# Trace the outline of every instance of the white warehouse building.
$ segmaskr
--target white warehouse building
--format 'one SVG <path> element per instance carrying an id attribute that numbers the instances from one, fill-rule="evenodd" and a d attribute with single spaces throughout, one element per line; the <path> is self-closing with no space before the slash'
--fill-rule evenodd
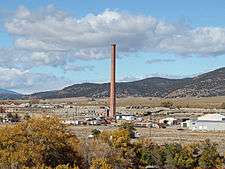
<path id="1" fill-rule="evenodd" d="M 136 116 L 131 114 L 117 114 L 116 116 L 116 120 L 120 120 L 131 121 L 136 120 Z"/>
<path id="2" fill-rule="evenodd" d="M 220 114 L 208 114 L 201 116 L 196 119 L 198 120 L 193 121 L 189 121 L 182 123 L 183 126 L 187 126 L 189 129 L 196 130 L 214 131 L 221 131 L 225 130 L 225 116 Z"/>

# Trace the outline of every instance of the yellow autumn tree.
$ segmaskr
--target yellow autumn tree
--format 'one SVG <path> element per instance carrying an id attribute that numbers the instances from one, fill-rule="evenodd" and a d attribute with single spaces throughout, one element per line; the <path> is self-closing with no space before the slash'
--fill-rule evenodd
<path id="1" fill-rule="evenodd" d="M 110 159 L 109 161 L 111 165 L 115 168 L 128 168 L 130 160 L 125 156 L 129 156 L 128 153 L 132 154 L 133 153 L 133 149 L 131 141 L 131 136 L 129 130 L 122 128 L 117 129 L 112 131 L 106 131 L 102 132 L 99 138 L 100 139 L 101 139 L 111 147 L 111 154 L 113 154 L 113 156 L 108 158 Z"/>
<path id="2" fill-rule="evenodd" d="M 130 134 L 128 130 L 124 129 L 118 129 L 110 132 L 108 131 L 103 132 L 100 136 L 100 138 L 114 147 L 127 147 L 129 143 L 131 138 L 130 139 Z"/>
<path id="3" fill-rule="evenodd" d="M 64 165 L 59 165 L 54 169 L 79 169 L 79 168 L 75 166 L 76 167 L 71 167 L 67 164 L 68 165 L 62 164 Z"/>
<path id="4" fill-rule="evenodd" d="M 90 169 L 113 169 L 111 165 L 110 165 L 106 159 L 102 158 L 98 159 L 96 159 L 92 161 L 92 165 L 91 165 Z"/>
<path id="5" fill-rule="evenodd" d="M 13 125 L 9 125 L 0 128 L 0 168 L 8 169 L 15 168 L 29 167 L 30 168 L 43 165 L 48 166 L 53 168 L 61 164 L 67 164 L 72 167 L 75 164 L 81 166 L 82 159 L 78 152 L 79 142 L 76 136 L 68 131 L 64 125 L 60 123 L 59 119 L 55 118 L 46 118 L 39 118 L 31 119 L 27 121 Z"/>

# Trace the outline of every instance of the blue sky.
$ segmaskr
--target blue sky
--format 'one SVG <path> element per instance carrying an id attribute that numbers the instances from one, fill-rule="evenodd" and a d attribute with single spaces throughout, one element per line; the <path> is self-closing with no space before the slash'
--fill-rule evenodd
<path id="1" fill-rule="evenodd" d="M 110 43 L 116 42 L 118 46 L 117 73 L 117 81 L 130 81 L 148 77 L 157 76 L 172 78 L 180 78 L 193 76 L 225 66 L 225 0 L 219 0 L 215 1 L 207 0 L 190 0 L 186 1 L 174 0 L 169 1 L 161 0 L 88 0 L 63 0 L 65 1 L 51 0 L 36 1 L 30 0 L 0 0 L 0 72 L 2 76 L 0 79 L 0 88 L 4 88 L 13 90 L 24 93 L 29 93 L 47 90 L 58 89 L 71 84 L 86 82 L 105 82 L 109 81 L 110 57 Z"/>

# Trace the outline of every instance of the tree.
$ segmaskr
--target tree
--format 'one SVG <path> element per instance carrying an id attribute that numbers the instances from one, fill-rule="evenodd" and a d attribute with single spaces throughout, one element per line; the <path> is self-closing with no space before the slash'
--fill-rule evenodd
<path id="1" fill-rule="evenodd" d="M 151 165 L 162 167 L 163 165 L 162 160 L 161 162 L 161 157 L 162 147 L 158 146 L 160 145 L 154 144 L 151 140 L 147 139 L 144 139 L 146 140 L 141 140 L 139 143 L 141 146 L 139 150 L 140 156 L 140 163 L 142 166 L 146 166 Z"/>
<path id="2" fill-rule="evenodd" d="M 82 156 L 78 153 L 79 147 L 79 142 L 75 135 L 67 131 L 64 125 L 60 123 L 59 119 L 55 118 L 49 118 L 37 118 L 22 122 L 15 125 L 8 125 L 4 127 L 0 128 L 0 168 L 8 169 L 9 168 L 33 167 L 44 165 L 44 166 L 55 167 L 61 164 L 67 164 L 70 166 L 77 165 L 82 167 Z"/>
<path id="3" fill-rule="evenodd" d="M 162 156 L 161 158 L 163 163 L 166 167 L 167 168 L 171 169 L 175 169 L 176 167 L 176 162 L 175 158 L 176 154 L 180 152 L 182 148 L 183 147 L 179 144 L 166 144 L 163 149 Z"/>
<path id="4" fill-rule="evenodd" d="M 113 169 L 111 165 L 109 164 L 107 160 L 103 158 L 104 159 L 96 159 L 92 161 L 92 165 L 91 165 L 90 169 Z"/>
<path id="5" fill-rule="evenodd" d="M 114 164 L 110 164 L 115 168 L 119 168 L 123 169 L 124 168 L 128 168 L 133 166 L 137 164 L 136 159 L 137 161 L 136 154 L 136 150 L 132 143 L 131 144 L 131 139 L 129 131 L 125 129 L 121 128 L 118 129 L 111 132 L 107 131 L 103 131 L 99 138 L 109 145 L 111 147 L 111 151 L 113 155 L 110 159 L 113 163 Z"/>
<path id="6" fill-rule="evenodd" d="M 182 148 L 175 156 L 174 159 L 175 159 L 175 163 L 177 168 L 190 169 L 197 167 L 197 158 L 196 154 L 197 155 L 199 150 L 198 149 L 198 145 L 194 144 L 192 145 L 187 145 L 183 147 Z"/>
<path id="7" fill-rule="evenodd" d="M 95 139 L 91 139 L 85 140 L 82 145 L 82 149 L 85 162 L 85 168 L 89 168 L 93 161 L 97 159 L 107 159 L 107 162 L 114 168 L 120 168 L 122 169 L 121 164 L 120 149 L 112 147 L 112 145 L 107 142 L 103 141 L 101 137 L 102 134 L 100 134 L 100 136 Z"/>
<path id="8" fill-rule="evenodd" d="M 133 124 L 134 123 L 130 123 L 127 122 L 123 123 L 122 123 L 120 127 L 120 129 L 125 130 L 127 130 L 129 134 L 130 138 L 135 138 L 135 130 L 136 130 Z"/>
<path id="9" fill-rule="evenodd" d="M 200 167 L 205 168 L 218 168 L 222 166 L 222 161 L 218 151 L 217 150 L 217 144 L 213 143 L 212 144 L 208 138 L 201 146 L 201 151 L 202 151 L 198 162 Z"/>
<path id="10" fill-rule="evenodd" d="M 77 166 L 71 167 L 67 164 L 68 165 L 62 164 L 64 165 L 59 165 L 54 169 L 79 169 Z"/>
<path id="11" fill-rule="evenodd" d="M 197 144 L 192 144 L 181 146 L 183 145 L 177 144 L 167 144 L 162 148 L 161 155 L 161 161 L 164 167 L 170 169 L 192 169 L 198 167 L 199 149 L 199 145 Z"/>

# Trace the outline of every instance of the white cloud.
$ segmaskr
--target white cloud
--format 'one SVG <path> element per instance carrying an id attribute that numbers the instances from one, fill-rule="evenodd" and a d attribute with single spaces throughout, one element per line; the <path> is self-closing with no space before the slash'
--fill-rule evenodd
<path id="1" fill-rule="evenodd" d="M 64 71 L 76 71 L 74 72 L 81 71 L 93 71 L 94 67 L 93 65 L 88 65 L 84 66 L 76 65 L 69 64 L 64 66 Z"/>
<path id="2" fill-rule="evenodd" d="M 123 82 L 129 82 L 136 81 L 142 79 L 140 77 L 130 76 L 126 76 L 124 77 L 123 77 L 118 81 Z"/>
<path id="3" fill-rule="evenodd" d="M 61 78 L 57 78 L 57 77 L 42 73 L 33 73 L 28 70 L 21 70 L 13 68 L 4 68 L 0 67 L 0 75 L 1 73 L 0 80 L 0 84 L 1 88 L 10 89 L 25 93 L 29 93 L 36 92 L 53 89 L 60 89 L 67 84 L 67 86 L 69 82 L 65 81 L 65 79 Z"/>
<path id="4" fill-rule="evenodd" d="M 64 51 L 64 49 L 62 49 L 53 44 L 48 43 L 41 41 L 33 39 L 33 40 L 21 38 L 17 38 L 19 39 L 16 39 L 15 43 L 16 47 L 23 49 L 27 49 L 41 51 Z"/>
<path id="5" fill-rule="evenodd" d="M 187 78 L 194 77 L 194 75 L 190 75 L 178 74 L 173 74 L 163 73 L 155 72 L 157 73 L 152 73 L 144 76 L 143 78 L 142 76 L 142 79 L 145 78 L 158 77 L 163 78 L 174 79 L 178 79 Z"/>
<path id="6" fill-rule="evenodd" d="M 45 90 L 50 86 L 56 87 L 66 83 L 64 79 L 59 78 L 45 74 L 32 73 L 30 69 L 36 66 L 49 66 L 60 67 L 67 71 L 90 71 L 94 68 L 90 66 L 75 65 L 71 64 L 77 59 L 100 59 L 110 57 L 110 43 L 117 43 L 119 56 L 128 56 L 132 52 L 147 52 L 172 53 L 181 56 L 216 56 L 225 54 L 225 27 L 193 27 L 177 23 L 172 23 L 155 18 L 151 16 L 137 15 L 116 11 L 106 10 L 98 15 L 88 14 L 82 18 L 77 18 L 55 8 L 51 5 L 36 11 L 32 11 L 23 6 L 19 7 L 13 15 L 8 16 L 4 24 L 7 32 L 13 36 L 14 42 L 14 47 L 0 49 L 0 71 L 5 75 L 1 77 L 0 86 L 7 88 L 23 89 L 29 91 Z M 159 61 L 149 61 L 152 62 L 165 62 L 170 60 L 163 59 Z M 124 80 L 134 79 L 135 78 L 124 77 Z M 10 72 L 8 75 L 6 72 Z"/>
<path id="7" fill-rule="evenodd" d="M 162 63 L 175 62 L 175 59 L 149 59 L 151 60 L 147 60 L 146 63 L 149 64 Z"/>
<path id="8" fill-rule="evenodd" d="M 109 43 L 116 42 L 121 52 L 141 51 L 154 52 L 169 52 L 181 55 L 219 55 L 225 53 L 225 28 L 213 27 L 201 27 L 193 28 L 181 24 L 162 21 L 150 16 L 137 15 L 133 15 L 117 11 L 113 11 L 107 10 L 97 15 L 89 14 L 82 18 L 77 18 L 73 16 L 70 16 L 61 11 L 56 9 L 52 6 L 49 6 L 39 11 L 33 12 L 24 7 L 20 7 L 16 12 L 13 18 L 10 19 L 4 24 L 8 32 L 17 36 L 15 44 L 18 48 L 37 51 L 66 51 L 71 54 L 73 58 L 104 58 L 110 55 L 106 53 Z"/>
<path id="9" fill-rule="evenodd" d="M 26 57 L 28 53 L 27 52 L 27 51 L 16 50 L 12 48 L 0 48 L 0 67 L 11 68 L 27 68 L 25 67 L 29 65 L 27 63 L 28 59 L 27 57 Z M 25 63 L 27 64 L 24 64 Z"/>
<path id="10" fill-rule="evenodd" d="M 21 18 L 21 19 L 29 17 L 31 14 L 29 10 L 23 6 L 19 6 L 15 15 L 17 18 Z"/>

